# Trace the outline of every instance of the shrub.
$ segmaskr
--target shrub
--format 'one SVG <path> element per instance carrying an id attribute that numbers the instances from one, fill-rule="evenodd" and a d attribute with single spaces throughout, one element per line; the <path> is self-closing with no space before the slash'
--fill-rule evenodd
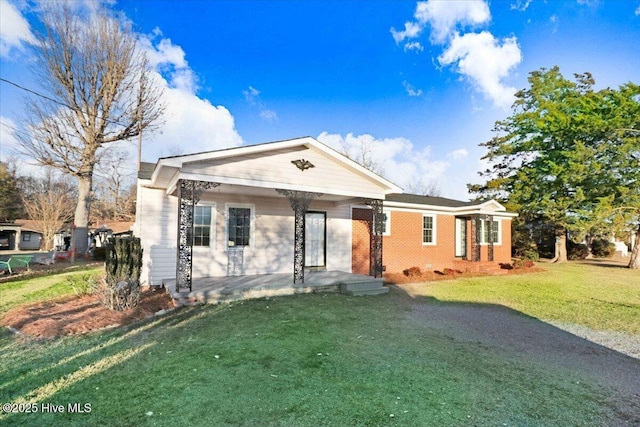
<path id="1" fill-rule="evenodd" d="M 609 241 L 605 239 L 600 238 L 592 239 L 591 245 L 591 249 L 593 256 L 597 257 L 604 258 L 612 257 L 615 253 L 615 245 Z"/>
<path id="2" fill-rule="evenodd" d="M 513 269 L 518 269 L 531 268 L 535 267 L 535 263 L 531 260 L 521 259 L 516 259 L 513 263 Z"/>
<path id="3" fill-rule="evenodd" d="M 74 291 L 77 296 L 83 296 L 88 295 L 96 291 L 100 282 L 99 275 L 94 273 L 85 273 L 80 275 L 71 275 L 66 278 L 65 283 L 71 287 Z"/>
<path id="4" fill-rule="evenodd" d="M 142 263 L 142 250 L 139 238 L 128 237 L 110 238 L 105 247 L 105 256 L 106 278 L 100 285 L 97 293 L 101 301 L 107 308 L 120 311 L 137 305 L 139 301 L 140 291 L 140 278 Z"/>
<path id="5" fill-rule="evenodd" d="M 588 250 L 587 246 L 583 244 L 575 243 L 569 239 L 567 242 L 567 258 L 570 260 L 580 260 L 585 259 L 588 255 Z"/>
<path id="6" fill-rule="evenodd" d="M 450 276 L 458 274 L 462 274 L 462 272 L 461 271 L 449 268 L 445 268 L 442 273 L 447 276 Z"/>
<path id="7" fill-rule="evenodd" d="M 403 274 L 408 277 L 419 276 L 423 273 L 422 272 L 420 268 L 416 266 L 403 270 Z"/>

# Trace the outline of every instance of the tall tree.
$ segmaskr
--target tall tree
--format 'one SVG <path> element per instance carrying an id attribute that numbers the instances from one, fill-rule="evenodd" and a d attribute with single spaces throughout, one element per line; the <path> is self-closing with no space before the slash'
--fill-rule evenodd
<path id="1" fill-rule="evenodd" d="M 75 190 L 68 177 L 57 176 L 50 168 L 42 178 L 29 177 L 24 180 L 23 192 L 22 196 L 25 209 L 29 218 L 37 223 L 38 229 L 42 232 L 44 245 L 43 249 L 48 250 L 52 249 L 54 236 L 63 226 L 73 218 L 73 201 Z"/>
<path id="2" fill-rule="evenodd" d="M 153 76 L 145 54 L 138 46 L 129 24 L 109 15 L 104 9 L 83 14 L 71 9 L 68 3 L 49 3 L 42 15 L 42 30 L 37 35 L 35 71 L 46 97 L 34 97 L 28 103 L 29 118 L 25 122 L 28 136 L 20 135 L 20 143 L 41 165 L 52 166 L 76 178 L 78 186 L 77 201 L 74 218 L 75 232 L 73 245 L 80 253 L 86 250 L 93 185 L 94 170 L 104 152 L 119 142 L 131 139 L 157 125 L 162 114 L 161 90 L 153 84 Z"/>
<path id="3" fill-rule="evenodd" d="M 22 211 L 22 207 L 17 177 L 15 169 L 8 163 L 0 162 L 0 222 L 12 222 L 19 217 Z"/>
<path id="4" fill-rule="evenodd" d="M 638 139 L 628 135 L 640 128 L 639 99 L 640 89 L 636 84 L 628 83 L 617 90 L 607 89 L 596 92 L 593 88 L 595 83 L 590 73 L 575 74 L 575 82 L 563 77 L 558 67 L 531 72 L 529 78 L 530 88 L 517 92 L 511 116 L 496 123 L 494 139 L 482 144 L 489 152 L 483 157 L 490 162 L 490 168 L 480 174 L 488 180 L 484 185 L 469 185 L 470 191 L 485 196 L 497 196 L 507 200 L 511 208 L 517 210 L 527 217 L 542 217 L 555 226 L 557 239 L 555 260 L 566 261 L 566 231 L 584 233 L 587 225 L 609 220 L 613 212 L 628 204 L 637 208 L 637 199 L 640 183 L 638 172 L 640 165 L 631 154 L 639 150 Z"/>

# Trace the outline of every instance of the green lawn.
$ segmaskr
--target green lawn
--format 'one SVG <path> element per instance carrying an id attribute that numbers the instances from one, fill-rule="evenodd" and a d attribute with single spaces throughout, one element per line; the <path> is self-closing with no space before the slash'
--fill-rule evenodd
<path id="1" fill-rule="evenodd" d="M 409 304 L 423 304 L 396 290 L 381 297 L 350 297 L 332 294 L 296 296 L 185 309 L 123 329 L 51 340 L 31 340 L 0 331 L 0 402 L 35 402 L 36 414 L 0 414 L 0 425 L 208 426 L 229 425 L 255 426 L 436 425 L 608 425 L 614 416 L 613 396 L 595 384 L 577 379 L 575 374 L 523 358 L 518 359 L 483 344 L 458 340 L 407 318 Z M 500 278 L 498 284 L 484 278 L 429 285 L 440 299 L 463 297 L 450 294 L 480 285 L 501 286 L 504 291 L 521 283 L 553 282 L 553 277 L 577 276 L 572 266 L 534 275 Z M 91 404 L 91 413 L 67 413 L 68 403 Z M 65 405 L 65 413 L 42 413 L 42 404 Z M 0 285 L 0 300 L 5 297 L 4 285 Z M 545 300 L 555 294 L 545 291 Z M 638 285 L 638 276 L 630 276 Z"/>
<path id="2" fill-rule="evenodd" d="M 78 266 L 78 268 L 69 271 L 56 273 L 33 278 L 27 278 L 0 283 L 0 317 L 4 316 L 7 311 L 14 307 L 24 304 L 47 300 L 74 294 L 74 290 L 68 279 L 72 277 L 76 277 L 89 274 L 97 274 L 103 271 L 103 267 L 90 266 L 92 267 Z"/>
<path id="3" fill-rule="evenodd" d="M 419 295 L 431 296 L 443 301 L 458 301 L 500 304 L 534 317 L 545 320 L 554 320 L 582 325 L 597 330 L 610 330 L 636 334 L 640 334 L 640 271 L 623 268 L 613 268 L 590 264 L 577 263 L 557 264 L 543 263 L 537 265 L 548 271 L 515 276 L 497 276 L 472 278 L 437 282 L 427 285 L 410 285 L 411 291 Z"/>

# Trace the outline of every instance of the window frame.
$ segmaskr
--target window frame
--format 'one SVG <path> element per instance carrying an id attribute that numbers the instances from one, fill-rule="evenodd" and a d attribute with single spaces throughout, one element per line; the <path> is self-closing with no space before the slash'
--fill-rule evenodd
<path id="1" fill-rule="evenodd" d="M 424 213 L 422 215 L 422 222 L 421 226 L 422 236 L 421 238 L 423 246 L 433 246 L 437 245 L 437 237 L 436 239 L 437 233 L 436 234 L 437 226 L 437 215 Z M 432 219 L 431 228 L 431 242 L 425 242 L 425 229 L 426 231 L 424 220 L 428 217 Z"/>
<path id="2" fill-rule="evenodd" d="M 194 215 L 192 227 L 191 232 L 192 242 L 192 247 L 196 250 L 204 248 L 215 248 L 216 238 L 216 225 L 217 223 L 216 218 L 217 214 L 215 202 L 207 202 L 205 201 L 197 203 L 194 209 Z M 195 208 L 199 208 L 210 208 L 210 222 L 209 226 L 210 230 L 209 239 L 209 245 L 195 245 L 195 231 L 196 227 L 195 218 Z M 202 224 L 198 226 L 205 226 L 205 224 Z"/>
<path id="3" fill-rule="evenodd" d="M 225 203 L 225 250 L 231 250 L 245 248 L 249 247 L 250 248 L 254 247 L 255 233 L 255 222 L 256 218 L 255 211 L 255 204 L 231 203 Z M 250 209 L 249 218 L 250 222 L 249 227 L 249 236 L 248 245 L 244 245 L 238 246 L 235 245 L 231 246 L 229 244 L 229 222 L 230 218 L 229 211 L 234 208 L 245 209 Z"/>
<path id="4" fill-rule="evenodd" d="M 481 226 L 480 235 L 481 238 L 479 243 L 482 245 L 489 245 L 490 241 L 487 238 L 488 229 L 487 225 L 489 220 L 487 219 L 482 219 L 480 222 L 480 228 Z M 491 231 L 496 233 L 497 240 L 493 242 L 493 245 L 501 245 L 502 243 L 501 236 L 502 238 L 502 220 L 494 218 L 492 222 L 497 223 L 497 229 Z"/>

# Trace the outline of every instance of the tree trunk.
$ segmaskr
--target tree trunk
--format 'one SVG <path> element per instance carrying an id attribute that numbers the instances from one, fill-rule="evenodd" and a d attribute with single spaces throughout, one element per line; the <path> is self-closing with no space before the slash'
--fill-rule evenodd
<path id="1" fill-rule="evenodd" d="M 567 256 L 566 235 L 566 231 L 563 227 L 556 232 L 555 255 L 552 262 L 557 262 L 562 263 L 567 261 Z"/>
<path id="2" fill-rule="evenodd" d="M 78 177 L 78 200 L 75 212 L 74 223 L 75 228 L 74 232 L 74 236 L 72 244 L 72 249 L 75 249 L 76 254 L 85 254 L 88 248 L 88 233 L 90 209 L 92 194 L 92 175 L 87 176 Z"/>
<path id="3" fill-rule="evenodd" d="M 629 263 L 627 268 L 640 270 L 640 223 L 639 223 L 637 232 Z"/>

